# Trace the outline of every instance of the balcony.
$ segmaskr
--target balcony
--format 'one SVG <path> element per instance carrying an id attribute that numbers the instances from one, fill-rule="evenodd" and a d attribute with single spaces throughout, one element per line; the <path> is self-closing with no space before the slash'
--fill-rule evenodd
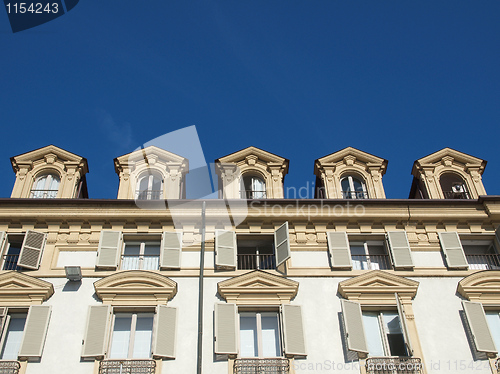
<path id="1" fill-rule="evenodd" d="M 390 258 L 388 254 L 382 254 L 380 255 L 352 255 L 353 270 L 383 270 L 392 269 Z"/>
<path id="2" fill-rule="evenodd" d="M 104 360 L 100 362 L 99 369 L 99 374 L 155 374 L 156 362 L 150 359 L 145 360 Z M 4 374 L 1 372 L 0 370 L 0 374 Z"/>
<path id="3" fill-rule="evenodd" d="M 422 374 L 422 364 L 420 358 L 408 357 L 379 357 L 375 358 L 366 358 L 366 373 L 369 374 Z"/>
<path id="4" fill-rule="evenodd" d="M 469 270 L 496 270 L 500 269 L 500 256 L 497 254 L 488 254 L 472 255 L 466 254 L 466 258 L 469 265 Z"/>
<path id="5" fill-rule="evenodd" d="M 443 192 L 445 199 L 470 199 L 470 198 L 469 194 L 465 191 L 443 191 Z"/>
<path id="6" fill-rule="evenodd" d="M 32 189 L 30 193 L 30 198 L 45 198 L 43 199 L 52 198 L 56 198 L 58 191 L 59 190 L 42 190 Z"/>
<path id="7" fill-rule="evenodd" d="M 235 359 L 233 373 L 236 374 L 287 374 L 290 372 L 290 367 L 289 360 L 285 358 L 244 358 L 240 359 Z"/>
<path id="8" fill-rule="evenodd" d="M 161 190 L 137 190 L 136 193 L 136 200 L 161 200 L 163 197 L 163 191 Z"/>
<path id="9" fill-rule="evenodd" d="M 14 270 L 19 271 L 23 269 L 17 265 L 19 254 L 6 254 L 8 255 L 3 255 L 3 266 L 2 270 Z M 2 374 L 1 370 L 0 374 Z"/>
<path id="10" fill-rule="evenodd" d="M 18 374 L 20 369 L 20 363 L 17 361 L 0 361 L 0 374 Z"/>
<path id="11" fill-rule="evenodd" d="M 121 255 L 121 270 L 159 270 L 159 255 Z"/>
<path id="12" fill-rule="evenodd" d="M 500 374 L 500 358 L 497 358 L 495 362 L 495 366 L 497 374 Z"/>
<path id="13" fill-rule="evenodd" d="M 264 270 L 275 269 L 276 267 L 275 257 L 274 254 L 237 254 L 237 264 L 238 264 L 237 268 L 240 270 L 252 270 L 257 269 Z"/>
<path id="14" fill-rule="evenodd" d="M 245 199 L 266 199 L 266 191 L 252 190 L 241 190 L 240 193 L 240 198 Z"/>

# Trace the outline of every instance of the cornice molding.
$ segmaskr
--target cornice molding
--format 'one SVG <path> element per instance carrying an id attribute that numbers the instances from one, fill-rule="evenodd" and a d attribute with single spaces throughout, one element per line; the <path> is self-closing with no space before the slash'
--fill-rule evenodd
<path id="1" fill-rule="evenodd" d="M 49 298 L 55 292 L 52 284 L 20 272 L 14 271 L 0 273 L 0 305 L 5 306 L 23 306 L 38 305 Z"/>
<path id="2" fill-rule="evenodd" d="M 457 289 L 458 293 L 468 300 L 473 301 L 480 302 L 486 305 L 491 304 L 500 305 L 500 270 L 486 270 L 484 271 L 477 272 L 462 279 L 459 283 Z"/>

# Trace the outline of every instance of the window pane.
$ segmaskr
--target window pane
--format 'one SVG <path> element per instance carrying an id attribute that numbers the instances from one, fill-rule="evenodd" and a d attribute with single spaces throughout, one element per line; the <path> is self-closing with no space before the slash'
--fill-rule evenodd
<path id="1" fill-rule="evenodd" d="M 352 258 L 353 266 L 353 270 L 363 270 L 368 268 L 367 258 L 365 254 L 365 250 L 363 245 L 355 245 L 351 244 L 350 247 Z"/>
<path id="2" fill-rule="evenodd" d="M 362 183 L 357 179 L 356 178 L 352 178 L 354 189 L 356 191 L 363 191 Z"/>
<path id="3" fill-rule="evenodd" d="M 349 179 L 347 178 L 346 178 L 341 181 L 342 190 L 343 192 L 347 192 L 350 191 Z"/>
<path id="4" fill-rule="evenodd" d="M 10 360 L 17 360 L 23 334 L 24 327 L 26 320 L 27 314 L 20 314 L 18 315 L 11 315 L 10 321 L 7 332 L 3 349 L 2 350 L 1 359 Z"/>
<path id="5" fill-rule="evenodd" d="M 365 330 L 369 355 L 374 357 L 379 356 L 385 356 L 382 339 L 381 332 L 379 324 L 378 313 L 374 312 L 363 312 L 363 323 Z"/>
<path id="6" fill-rule="evenodd" d="M 240 314 L 240 353 L 242 357 L 258 357 L 257 331 L 256 320 L 256 314 Z"/>
<path id="7" fill-rule="evenodd" d="M 152 189 L 154 191 L 160 191 L 162 188 L 162 180 L 157 177 L 154 176 L 153 178 Z"/>
<path id="8" fill-rule="evenodd" d="M 490 331 L 494 341 L 496 348 L 500 347 L 500 319 L 499 314 L 498 312 L 494 312 L 486 311 L 485 313 L 489 328 Z"/>
<path id="9" fill-rule="evenodd" d="M 262 313 L 261 317 L 262 335 L 262 347 L 263 351 L 262 353 L 263 357 L 277 357 L 281 356 L 281 352 L 279 336 L 279 326 L 277 313 Z"/>
<path id="10" fill-rule="evenodd" d="M 132 244 L 126 243 L 125 246 L 123 257 L 121 265 L 121 269 L 126 270 L 136 270 L 140 269 L 140 244 Z"/>
<path id="11" fill-rule="evenodd" d="M 153 325 L 153 314 L 138 314 L 137 318 L 135 336 L 133 348 L 133 354 L 132 358 L 150 358 L 151 352 L 151 348 Z"/>
<path id="12" fill-rule="evenodd" d="M 118 315 L 119 314 L 115 315 L 115 320 L 112 338 L 111 345 L 110 353 L 109 358 L 128 358 L 128 354 L 130 337 L 132 316 L 130 315 L 122 316 Z"/>
<path id="13" fill-rule="evenodd" d="M 399 317 L 398 313 L 392 312 L 383 312 L 382 315 L 384 323 L 390 350 L 390 355 L 395 356 L 407 356 L 406 351 L 404 339 L 401 328 Z"/>

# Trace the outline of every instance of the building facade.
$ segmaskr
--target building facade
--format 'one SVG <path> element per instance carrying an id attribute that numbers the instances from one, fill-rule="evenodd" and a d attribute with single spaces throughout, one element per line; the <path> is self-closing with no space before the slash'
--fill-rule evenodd
<path id="1" fill-rule="evenodd" d="M 497 359 L 500 346 L 500 197 L 487 195 L 481 180 L 487 162 L 448 148 L 415 161 L 412 171 L 414 178 L 408 199 L 386 199 L 382 180 L 388 161 L 350 147 L 315 160 L 316 196 L 312 199 L 286 199 L 283 184 L 290 160 L 252 146 L 216 160 L 220 199 L 186 200 L 190 160 L 153 146 L 114 159 L 120 182 L 116 200 L 89 199 L 85 176 L 88 171 L 86 159 L 52 145 L 11 158 L 16 179 L 11 198 L 0 199 L 0 242 L 2 254 L 0 277 L 0 305 L 1 343 L 0 374 L 70 372 L 75 374 L 154 373 L 204 373 L 209 374 L 254 373 L 497 373 Z"/>

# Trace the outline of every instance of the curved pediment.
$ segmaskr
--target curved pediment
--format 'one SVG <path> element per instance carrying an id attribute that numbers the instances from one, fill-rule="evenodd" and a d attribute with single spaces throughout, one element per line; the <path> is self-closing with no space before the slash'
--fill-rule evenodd
<path id="1" fill-rule="evenodd" d="M 167 277 L 157 273 L 147 271 L 134 270 L 120 272 L 101 279 L 94 283 L 94 287 L 97 295 L 105 304 L 120 305 L 151 305 L 166 304 L 166 302 L 174 297 L 177 292 L 177 283 Z"/>
<path id="2" fill-rule="evenodd" d="M 338 288 L 338 292 L 346 299 L 368 304 L 395 304 L 394 294 L 397 293 L 402 299 L 411 299 L 415 297 L 419 283 L 415 281 L 393 274 L 378 270 L 374 270 L 362 275 L 340 282 Z"/>
<path id="3" fill-rule="evenodd" d="M 465 298 L 472 301 L 477 301 L 486 304 L 500 304 L 500 271 L 490 270 L 477 272 L 464 278 L 459 282 L 457 291 Z"/>
<path id="4" fill-rule="evenodd" d="M 218 293 L 228 302 L 240 305 L 277 305 L 289 303 L 293 297 L 297 294 L 299 283 L 282 277 L 259 270 L 256 270 L 251 272 L 222 281 L 218 283 Z"/>
<path id="5" fill-rule="evenodd" d="M 41 304 L 42 302 L 46 300 L 55 292 L 52 284 L 20 272 L 10 271 L 0 274 L 0 305 L 5 306 L 25 306 Z"/>

